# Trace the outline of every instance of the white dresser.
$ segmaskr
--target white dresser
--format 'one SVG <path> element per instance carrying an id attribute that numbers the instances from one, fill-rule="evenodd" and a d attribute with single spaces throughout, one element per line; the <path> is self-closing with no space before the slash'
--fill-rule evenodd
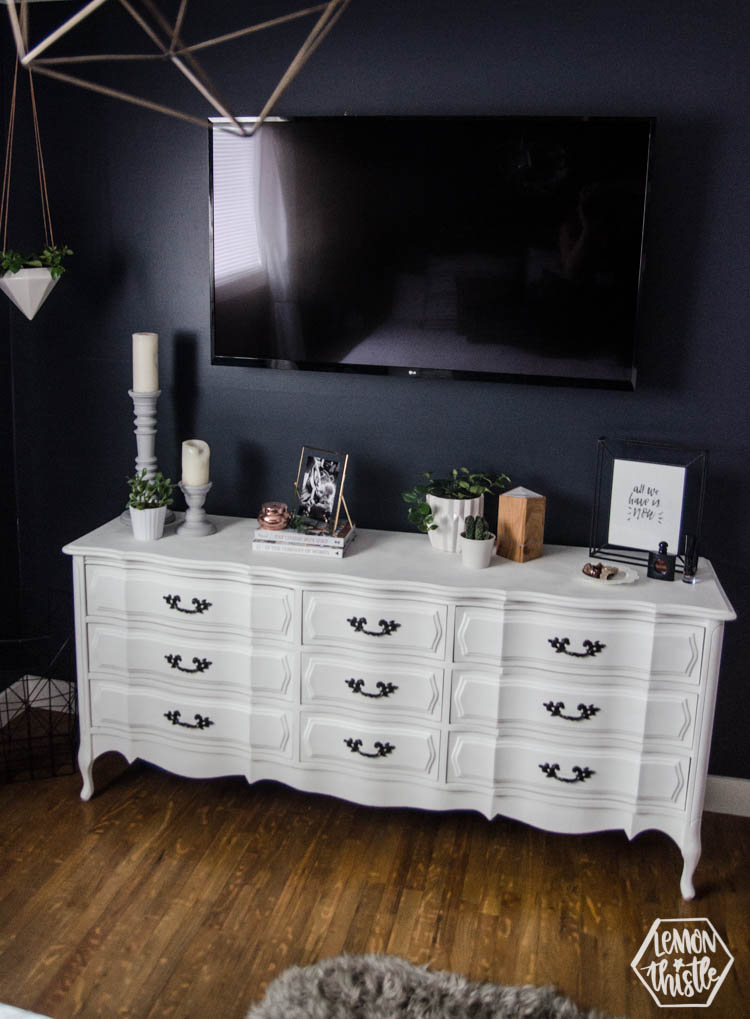
<path id="1" fill-rule="evenodd" d="M 650 827 L 671 835 L 683 853 L 682 895 L 692 899 L 724 622 L 735 615 L 708 562 L 701 560 L 697 585 L 640 579 L 631 585 L 612 585 L 582 575 L 587 549 L 547 546 L 543 558 L 522 565 L 498 558 L 488 570 L 465 570 L 458 556 L 435 551 L 419 534 L 360 531 L 345 559 L 251 552 L 254 521 L 214 516 L 218 533 L 193 540 L 168 532 L 159 542 L 136 542 L 118 518 L 65 547 L 74 564 L 83 798 L 93 795 L 92 762 L 105 751 L 115 750 L 191 778 L 241 774 L 249 780 L 274 779 L 304 791 L 330 794 L 367 805 L 476 810 L 491 818 L 499 814 L 564 834 L 623 828 L 630 838 Z"/>

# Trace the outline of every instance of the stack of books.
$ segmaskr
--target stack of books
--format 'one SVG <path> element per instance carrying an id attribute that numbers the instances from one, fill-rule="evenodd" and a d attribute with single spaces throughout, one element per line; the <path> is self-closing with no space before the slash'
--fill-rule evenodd
<path id="1" fill-rule="evenodd" d="M 255 531 L 252 543 L 252 552 L 266 552 L 314 555 L 328 557 L 343 557 L 355 536 L 355 527 L 347 521 L 339 527 L 333 535 L 316 531 L 299 531 L 289 528 L 281 530 L 270 530 L 259 528 Z"/>

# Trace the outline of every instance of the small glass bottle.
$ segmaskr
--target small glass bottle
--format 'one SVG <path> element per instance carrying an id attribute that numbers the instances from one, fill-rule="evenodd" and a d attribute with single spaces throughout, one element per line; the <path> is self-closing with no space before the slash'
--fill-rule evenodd
<path id="1" fill-rule="evenodd" d="M 659 543 L 658 551 L 649 553 L 647 573 L 649 578 L 662 580 L 673 581 L 675 577 L 675 565 L 676 555 L 667 553 L 668 543 L 663 541 Z"/>
<path id="2" fill-rule="evenodd" d="M 697 539 L 696 535 L 685 534 L 684 539 L 683 559 L 684 563 L 683 582 L 690 584 L 695 584 L 699 582 L 696 575 L 698 564 Z"/>

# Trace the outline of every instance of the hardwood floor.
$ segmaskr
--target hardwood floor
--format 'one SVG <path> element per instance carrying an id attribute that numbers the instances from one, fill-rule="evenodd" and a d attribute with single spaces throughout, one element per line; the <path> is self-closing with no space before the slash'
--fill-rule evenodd
<path id="1" fill-rule="evenodd" d="M 97 796 L 82 804 L 78 776 L 1 786 L 0 1000 L 54 1017 L 238 1019 L 283 969 L 341 953 L 385 952 L 494 983 L 552 984 L 582 1005 L 633 1019 L 663 1016 L 629 966 L 654 918 L 705 916 L 712 921 L 735 956 L 735 963 L 705 1016 L 734 1018 L 746 1015 L 750 991 L 750 819 L 705 814 L 703 856 L 697 874 L 698 899 L 686 904 L 679 896 L 680 853 L 666 836 L 646 832 L 631 845 L 621 832 L 578 837 L 550 835 L 501 818 L 491 823 L 472 813 L 436 814 L 363 808 L 328 798 L 303 795 L 270 782 L 249 787 L 242 778 L 190 782 L 137 763 L 127 769 L 115 754 L 96 763 Z"/>

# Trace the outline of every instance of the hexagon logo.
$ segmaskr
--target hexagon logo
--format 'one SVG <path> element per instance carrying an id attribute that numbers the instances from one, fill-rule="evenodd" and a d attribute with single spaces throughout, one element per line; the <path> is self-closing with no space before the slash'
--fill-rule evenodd
<path id="1" fill-rule="evenodd" d="M 722 939 L 708 918 L 656 919 L 630 965 L 659 1007 L 710 1007 L 734 960 Z"/>

